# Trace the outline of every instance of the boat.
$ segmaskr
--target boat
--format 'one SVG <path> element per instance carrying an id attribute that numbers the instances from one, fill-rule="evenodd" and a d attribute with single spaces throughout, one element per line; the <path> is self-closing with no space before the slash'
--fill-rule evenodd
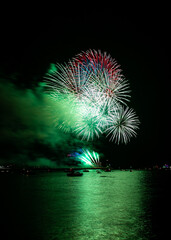
<path id="1" fill-rule="evenodd" d="M 101 171 L 99 170 L 95 171 L 98 173 L 101 173 Z"/>
<path id="2" fill-rule="evenodd" d="M 89 170 L 88 169 L 84 169 L 83 172 L 89 172 Z"/>
<path id="3" fill-rule="evenodd" d="M 80 172 L 70 172 L 66 174 L 68 175 L 66 176 L 72 176 L 70 177 L 78 176 L 82 176 L 84 174 Z"/>

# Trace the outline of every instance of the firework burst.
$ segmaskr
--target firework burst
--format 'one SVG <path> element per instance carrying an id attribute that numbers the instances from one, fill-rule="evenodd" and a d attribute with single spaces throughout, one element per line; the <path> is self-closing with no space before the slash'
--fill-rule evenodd
<path id="1" fill-rule="evenodd" d="M 77 67 L 74 63 L 70 62 L 68 63 L 70 64 L 61 65 L 63 64 L 56 64 L 56 70 L 47 74 L 45 80 L 50 91 L 55 91 L 64 94 L 71 94 L 78 95 L 82 93 L 83 92 L 87 82 L 89 82 L 89 78 L 92 76 L 86 73 L 88 72 L 84 71 L 77 63 Z"/>
<path id="2" fill-rule="evenodd" d="M 83 153 L 79 155 L 78 159 L 85 163 L 94 167 L 100 166 L 100 158 L 98 153 L 94 151 L 90 151 L 87 149 L 83 149 L 82 152 Z"/>
<path id="3" fill-rule="evenodd" d="M 81 64 L 83 68 L 84 69 L 88 72 L 92 72 L 96 74 L 96 75 L 100 73 L 98 72 L 105 71 L 103 70 L 107 71 L 108 75 L 111 75 L 115 77 L 116 79 L 121 78 L 122 78 L 122 73 L 121 75 L 122 70 L 120 69 L 120 65 L 118 65 L 117 61 L 114 59 L 108 54 L 108 56 L 106 52 L 102 54 L 100 50 L 96 51 L 97 50 L 89 50 L 85 52 L 83 51 L 75 57 L 74 56 L 73 60 L 77 65 Z"/>
<path id="4" fill-rule="evenodd" d="M 133 110 L 134 109 L 129 109 L 128 106 L 125 110 L 121 105 L 121 107 L 117 109 L 117 111 L 110 113 L 108 117 L 106 130 L 105 131 L 107 134 L 107 136 L 110 136 L 110 140 L 119 143 L 119 142 L 123 142 L 127 143 L 130 139 L 131 137 L 136 136 L 136 131 L 138 128 L 139 123 L 140 123 L 138 118 Z"/>
<path id="5" fill-rule="evenodd" d="M 58 113 L 57 126 L 68 131 L 71 131 L 75 133 L 84 140 L 92 140 L 104 133 L 109 137 L 111 141 L 127 143 L 131 137 L 136 136 L 136 131 L 138 128 L 139 122 L 138 118 L 133 110 L 128 108 L 127 104 L 129 101 L 130 96 L 129 83 L 124 77 L 120 68 L 115 59 L 105 53 L 102 54 L 101 51 L 89 50 L 80 54 L 79 54 L 65 65 L 56 64 L 55 70 L 48 73 L 45 79 L 48 90 L 53 98 L 56 98 L 58 102 L 61 99 L 67 99 L 67 102 L 62 100 L 64 105 L 67 105 L 66 110 L 64 106 L 63 110 L 65 111 L 64 118 L 60 118 L 60 113 Z M 75 121 L 71 121 L 74 115 L 76 116 Z M 68 108 L 69 102 L 71 106 Z M 126 106 L 125 110 L 123 106 Z"/>

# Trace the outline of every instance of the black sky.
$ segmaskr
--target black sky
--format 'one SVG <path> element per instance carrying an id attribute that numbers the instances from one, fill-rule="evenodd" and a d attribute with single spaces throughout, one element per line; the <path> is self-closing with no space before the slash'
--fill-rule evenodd
<path id="1" fill-rule="evenodd" d="M 61 6 L 47 6 L 46 12 L 32 8 L 31 10 L 26 7 L 24 9 L 15 11 L 11 8 L 6 10 L 1 20 L 1 44 L 0 71 L 1 77 L 5 77 L 11 79 L 16 84 L 25 88 L 31 88 L 41 81 L 50 64 L 55 62 L 64 63 L 83 50 L 93 49 L 105 51 L 118 61 L 122 69 L 125 76 L 130 81 L 131 95 L 131 101 L 130 106 L 134 108 L 141 122 L 140 128 L 137 138 L 131 140 L 129 144 L 125 146 L 122 145 L 118 146 L 102 138 L 97 144 L 103 152 L 116 166 L 120 165 L 121 160 L 123 164 L 142 165 L 170 162 L 168 138 L 169 134 L 169 89 L 170 72 L 169 57 L 170 17 L 168 13 L 167 6 L 162 5 L 156 6 L 136 6 L 123 9 L 122 6 L 99 6 L 93 9 L 89 7 L 83 6 L 79 8 L 68 8 Z"/>

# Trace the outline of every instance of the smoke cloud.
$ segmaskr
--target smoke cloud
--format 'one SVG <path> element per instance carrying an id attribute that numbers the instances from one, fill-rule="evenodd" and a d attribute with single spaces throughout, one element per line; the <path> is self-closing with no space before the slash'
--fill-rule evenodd
<path id="1" fill-rule="evenodd" d="M 67 153 L 79 147 L 91 146 L 91 144 L 80 140 L 73 135 L 74 134 L 64 132 L 63 130 L 56 127 L 56 122 L 65 120 L 72 125 L 72 121 L 74 122 L 75 115 L 68 117 L 66 113 L 70 103 L 63 99 L 60 101 L 55 101 L 46 94 L 43 90 L 42 84 L 33 89 L 20 89 L 11 82 L 4 79 L 0 79 L 0 110 L 1 114 L 0 121 L 0 143 L 1 149 L 0 164 L 12 163 L 20 165 L 47 166 L 56 167 L 62 165 L 67 164 Z"/>

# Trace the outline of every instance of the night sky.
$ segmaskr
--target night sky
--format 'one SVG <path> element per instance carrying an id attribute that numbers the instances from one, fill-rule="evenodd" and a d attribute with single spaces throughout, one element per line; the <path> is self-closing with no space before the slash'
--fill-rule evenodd
<path id="1" fill-rule="evenodd" d="M 2 116 L 0 122 L 1 133 L 0 142 L 2 148 L 1 159 L 2 163 L 7 162 L 11 159 L 21 162 L 27 162 L 31 159 L 50 159 L 54 161 L 59 161 L 71 150 L 81 144 L 79 140 L 75 140 L 71 143 L 70 137 L 58 132 L 57 136 L 50 128 L 46 119 L 43 115 L 43 105 L 39 85 L 48 69 L 51 63 L 64 63 L 82 51 L 93 49 L 105 51 L 118 61 L 125 76 L 129 81 L 131 92 L 131 101 L 129 105 L 136 111 L 141 123 L 137 137 L 132 139 L 127 145 L 110 143 L 103 137 L 92 143 L 83 143 L 83 145 L 90 145 L 103 155 L 103 159 L 109 159 L 114 167 L 127 167 L 131 165 L 137 167 L 170 163 L 168 138 L 170 129 L 169 124 L 170 113 L 169 98 L 169 91 L 170 69 L 168 52 L 170 45 L 169 39 L 170 35 L 170 17 L 167 10 L 167 6 L 135 6 L 130 10 L 115 6 L 100 6 L 96 8 L 84 7 L 74 8 L 60 6 L 47 6 L 46 11 L 26 7 L 20 10 L 4 9 L 4 14 L 1 18 L 0 91 L 1 110 Z"/>

